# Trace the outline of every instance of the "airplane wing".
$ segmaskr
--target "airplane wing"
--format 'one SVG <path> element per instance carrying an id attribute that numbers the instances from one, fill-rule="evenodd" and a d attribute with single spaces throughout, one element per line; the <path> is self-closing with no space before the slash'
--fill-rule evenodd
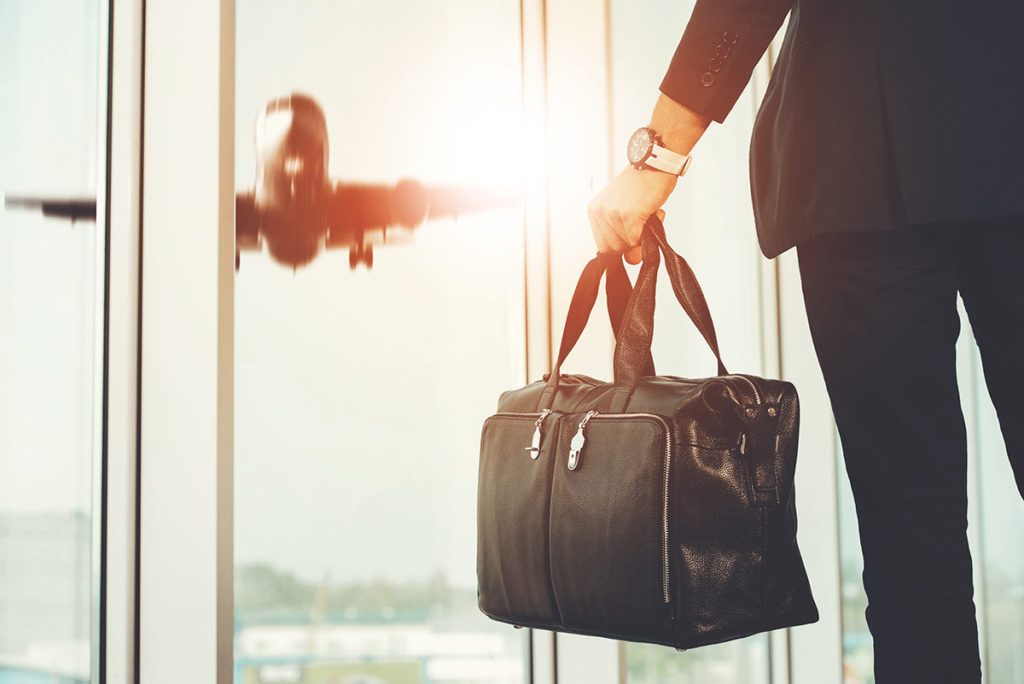
<path id="1" fill-rule="evenodd" d="M 257 250 L 261 249 L 259 213 L 255 205 L 253 193 L 237 193 L 236 198 L 235 225 L 236 237 L 236 250 Z"/>
<path id="2" fill-rule="evenodd" d="M 42 214 L 48 217 L 68 219 L 72 221 L 96 221 L 96 198 L 48 198 L 21 196 L 5 196 L 5 207 L 35 210 L 41 210 Z"/>
<path id="3" fill-rule="evenodd" d="M 359 246 L 366 242 L 387 241 L 387 231 L 389 227 L 414 228 L 426 218 L 429 200 L 422 185 L 416 181 L 404 180 L 395 185 L 338 183 L 334 186 L 328 202 L 327 219 L 328 230 L 326 247 L 338 247 Z M 371 233 L 375 239 L 368 240 Z"/>
<path id="4" fill-rule="evenodd" d="M 521 195 L 517 193 L 499 191 L 490 189 L 454 186 L 435 186 L 427 188 L 429 206 L 427 220 L 456 217 L 460 215 L 513 206 L 522 202 Z"/>
<path id="5" fill-rule="evenodd" d="M 326 243 L 328 247 L 347 246 L 359 243 L 368 232 L 382 232 L 386 241 L 388 228 L 396 227 L 414 229 L 427 220 L 456 217 L 457 215 L 516 205 L 521 198 L 515 193 L 505 193 L 459 186 L 425 186 L 416 180 L 406 179 L 394 185 L 347 184 L 341 183 L 335 185 L 330 199 L 327 220 L 329 229 Z"/>

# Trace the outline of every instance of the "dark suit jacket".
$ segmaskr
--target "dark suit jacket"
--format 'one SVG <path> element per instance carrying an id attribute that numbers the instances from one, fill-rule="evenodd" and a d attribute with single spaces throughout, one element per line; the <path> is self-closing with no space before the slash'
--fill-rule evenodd
<path id="1" fill-rule="evenodd" d="M 721 123 L 750 79 L 750 74 L 791 9 L 792 14 L 772 76 L 755 120 L 750 149 L 751 191 L 761 250 L 770 258 L 812 236 L 826 232 L 890 229 L 906 225 L 1024 214 L 1024 0 L 698 0 L 660 89 L 667 96 Z"/>

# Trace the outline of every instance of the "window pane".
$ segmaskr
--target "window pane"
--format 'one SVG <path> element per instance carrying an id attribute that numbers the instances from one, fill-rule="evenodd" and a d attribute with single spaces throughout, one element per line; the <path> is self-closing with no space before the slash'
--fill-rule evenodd
<path id="1" fill-rule="evenodd" d="M 865 615 L 867 600 L 862 581 L 863 563 L 856 512 L 849 478 L 846 472 L 841 446 L 836 432 L 835 438 L 837 443 L 836 452 L 838 456 L 837 471 L 839 480 L 838 497 L 839 541 L 840 548 L 841 600 L 844 684 L 870 684 L 874 683 L 873 668 L 873 643 Z"/>
<path id="2" fill-rule="evenodd" d="M 978 350 L 972 334 L 962 334 L 959 343 L 958 364 L 962 390 L 963 410 L 968 419 L 969 440 L 977 459 L 977 483 L 971 477 L 968 484 L 970 497 L 977 505 L 980 514 L 975 519 L 973 507 L 969 508 L 968 530 L 981 530 L 970 537 L 976 579 L 975 602 L 982 642 L 983 671 L 988 682 L 1024 682 L 1024 557 L 1024 528 L 1018 522 L 1024 518 L 1024 503 L 1015 485 L 995 410 L 988 395 Z M 862 583 L 863 562 L 852 495 L 844 467 L 840 461 L 840 543 L 842 559 L 844 672 L 846 684 L 873 684 L 873 645 L 864 614 L 867 602 Z M 970 325 L 961 305 L 960 315 L 964 327 Z"/>
<path id="3" fill-rule="evenodd" d="M 712 311 L 726 364 L 736 372 L 759 374 L 762 367 L 761 331 L 750 324 L 761 319 L 760 257 L 751 216 L 746 152 L 757 103 L 752 88 L 747 88 L 724 125 L 715 127 L 696 150 L 702 172 L 687 177 L 666 206 L 666 229 L 673 244 L 693 266 Z M 667 67 L 694 5 L 690 2 L 656 2 L 639 5 L 622 0 L 611 2 L 612 78 L 614 136 L 623 146 L 614 148 L 614 169 L 626 163 L 625 146 L 631 132 L 648 121 Z M 738 641 L 682 652 L 660 646 L 630 644 L 626 645 L 627 675 L 630 683 L 755 684 L 768 681 L 768 637 L 761 635 Z M 715 371 L 714 358 L 680 310 L 667 283 L 660 283 L 657 306 L 659 311 L 653 349 L 659 372 L 692 377 L 711 376 Z M 725 259 L 744 261 L 749 267 L 717 268 Z"/>
<path id="4" fill-rule="evenodd" d="M 674 247 L 687 257 L 701 283 L 714 319 L 725 362 L 735 372 L 761 374 L 762 367 L 760 266 L 762 262 L 751 217 L 746 150 L 757 104 L 752 87 L 748 87 L 723 125 L 715 124 L 694 152 L 695 164 L 701 164 L 700 173 L 688 175 L 666 205 L 666 230 Z M 614 149 L 616 170 L 625 164 L 625 143 L 636 128 L 647 123 L 658 94 L 658 87 L 693 8 L 693 2 L 662 1 L 639 4 L 615 0 L 611 4 L 613 139 L 622 145 Z M 661 646 L 626 644 L 627 678 L 630 683 L 756 684 L 769 682 L 768 636 L 758 635 L 745 639 L 681 653 Z M 660 280 L 657 308 L 660 312 L 652 351 L 662 373 L 704 378 L 715 373 L 714 360 L 700 336 L 679 309 L 665 277 Z M 727 259 L 733 267 L 719 268 Z"/>
<path id="5" fill-rule="evenodd" d="M 101 407 L 97 398 L 97 372 L 101 370 L 102 292 L 95 282 L 105 246 L 94 222 L 44 218 L 40 210 L 0 207 L 0 548 L 0 681 L 53 682 L 88 681 L 94 651 L 90 596 L 92 588 L 93 468 Z M 105 117 L 103 72 L 106 4 L 95 0 L 72 3 L 31 0 L 0 1 L 0 143 L 0 192 L 9 200 L 18 195 L 55 198 L 94 198 L 104 179 L 97 179 L 98 130 Z"/>
<path id="6" fill-rule="evenodd" d="M 660 646 L 627 644 L 627 681 L 633 684 L 660 684 L 666 681 L 681 684 L 732 684 L 736 682 L 768 682 L 768 640 L 762 636 L 710 646 L 682 653 Z"/>
<path id="7" fill-rule="evenodd" d="M 981 361 L 974 347 L 974 381 L 977 417 L 977 430 L 981 549 L 974 551 L 975 563 L 981 563 L 983 599 L 979 606 L 979 625 L 984 633 L 983 665 L 987 682 L 1024 682 L 1024 523 L 1024 503 L 1015 485 L 995 410 L 988 396 L 981 370 Z"/>
<path id="8" fill-rule="evenodd" d="M 524 682 L 526 632 L 490 621 L 478 611 L 476 596 L 476 484 L 480 426 L 494 408 L 499 390 L 525 384 L 522 208 L 508 199 L 474 192 L 457 195 L 454 219 L 439 194 L 441 186 L 506 191 L 514 178 L 520 106 L 519 2 L 491 1 L 269 3 L 248 0 L 237 2 L 236 187 L 245 194 L 259 184 L 261 248 L 241 251 L 235 291 L 235 436 L 236 682 Z M 332 190 L 318 184 L 323 125 L 310 99 L 277 99 L 297 90 L 319 103 L 329 136 L 327 175 L 341 186 Z M 415 193 L 432 195 L 431 212 L 442 214 L 408 231 L 401 223 L 417 223 L 426 207 L 416 208 Z M 373 253 L 363 248 L 357 231 L 392 224 L 385 243 L 368 234 Z M 330 208 L 302 200 L 315 188 L 334 198 Z M 392 193 L 400 179 L 415 179 L 403 192 Z M 339 245 L 321 249 L 324 238 Z"/>

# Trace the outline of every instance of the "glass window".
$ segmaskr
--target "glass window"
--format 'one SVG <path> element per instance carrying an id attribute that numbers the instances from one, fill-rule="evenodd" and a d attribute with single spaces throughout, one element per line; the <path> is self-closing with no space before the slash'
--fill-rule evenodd
<path id="1" fill-rule="evenodd" d="M 865 615 L 867 600 L 862 581 L 863 563 L 855 506 L 849 478 L 846 471 L 838 433 L 834 433 L 838 458 L 837 473 L 839 481 L 838 498 L 839 542 L 840 557 L 843 664 L 844 684 L 870 684 L 874 683 L 873 670 L 873 643 Z"/>
<path id="2" fill-rule="evenodd" d="M 476 607 L 476 487 L 479 427 L 494 408 L 499 390 L 525 384 L 523 220 L 521 207 L 507 195 L 515 176 L 521 113 L 519 2 L 497 1 L 267 3 L 248 0 L 237 2 L 236 187 L 242 195 L 239 214 L 239 268 L 235 283 L 235 442 L 236 682 L 487 682 L 517 684 L 526 680 L 526 632 L 490 621 Z M 244 206 L 250 206 L 255 228 L 246 239 Z"/>
<path id="3" fill-rule="evenodd" d="M 971 494 L 977 497 L 979 506 L 981 548 L 973 551 L 976 565 L 981 564 L 982 600 L 979 604 L 979 626 L 984 634 L 983 667 L 988 682 L 1024 682 L 1024 556 L 1024 503 L 1015 485 L 995 410 L 988 395 L 976 346 L 972 345 L 974 354 L 973 379 L 977 426 L 974 440 L 978 447 L 978 491 Z"/>
<path id="4" fill-rule="evenodd" d="M 58 200 L 82 199 L 86 211 L 106 179 L 97 177 L 100 131 L 105 121 L 105 3 L 95 0 L 75 2 L 8 0 L 0 3 L 0 147 L 0 192 L 7 200 L 0 212 L 0 399 L 0 682 L 88 682 L 98 643 L 90 597 L 96 578 L 93 572 L 94 483 L 92 477 L 100 434 L 103 294 L 101 279 L 105 244 L 94 220 L 43 216 L 38 199 L 57 200 L 48 210 L 64 214 L 75 206 Z"/>
<path id="5" fill-rule="evenodd" d="M 755 322 L 762 320 L 760 268 L 762 262 L 751 217 L 747 160 L 749 137 L 759 99 L 749 85 L 722 126 L 714 123 L 694 150 L 694 169 L 666 204 L 665 228 L 674 247 L 687 258 L 700 281 L 714 319 L 725 362 L 733 372 L 762 374 L 762 332 Z M 615 0 L 611 4 L 611 100 L 613 104 L 613 141 L 622 144 L 613 148 L 615 172 L 625 165 L 625 143 L 636 128 L 647 123 L 658 95 L 658 87 L 693 8 L 693 2 L 657 2 L 637 3 Z M 769 640 L 765 634 L 681 653 L 661 646 L 626 644 L 626 679 L 631 683 L 757 684 L 769 682 Z M 660 277 L 653 354 L 662 373 L 704 378 L 715 373 L 714 357 L 675 301 L 666 278 Z M 723 261 L 747 263 L 747 267 L 717 268 Z"/>
<path id="6" fill-rule="evenodd" d="M 981 530 L 970 538 L 976 579 L 975 603 L 982 640 L 982 663 L 986 681 L 999 682 L 1024 681 L 1024 566 L 1024 528 L 1017 522 L 1024 517 L 1024 504 L 1016 488 L 995 410 L 988 396 L 976 343 L 970 334 L 966 314 L 961 306 L 961 320 L 967 330 L 961 335 L 958 354 L 964 412 L 967 419 L 972 456 L 977 459 L 977 480 L 969 478 L 969 496 L 974 505 L 969 509 L 968 530 Z M 844 684 L 873 684 L 873 645 L 864 614 L 868 602 L 862 584 L 863 563 L 852 495 L 840 454 L 840 545 L 842 561 Z"/>

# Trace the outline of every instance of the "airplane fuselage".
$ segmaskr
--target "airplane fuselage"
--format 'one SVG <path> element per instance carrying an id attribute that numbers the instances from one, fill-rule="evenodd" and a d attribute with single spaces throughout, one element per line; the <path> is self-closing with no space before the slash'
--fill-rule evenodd
<path id="1" fill-rule="evenodd" d="M 329 157 L 328 135 L 325 116 L 319 105 L 310 97 L 298 94 L 292 94 L 269 101 L 258 117 L 255 127 L 256 165 L 255 200 L 257 208 L 263 211 L 285 211 L 316 204 L 329 184 L 327 172 Z"/>
<path id="2" fill-rule="evenodd" d="M 300 266 L 310 262 L 322 248 L 327 231 L 325 206 L 330 194 L 330 184 L 327 173 L 329 153 L 326 119 L 320 106 L 310 97 L 299 94 L 291 94 L 269 101 L 257 119 L 255 127 L 256 171 L 254 204 L 261 217 L 261 231 L 272 256 L 280 262 Z"/>

